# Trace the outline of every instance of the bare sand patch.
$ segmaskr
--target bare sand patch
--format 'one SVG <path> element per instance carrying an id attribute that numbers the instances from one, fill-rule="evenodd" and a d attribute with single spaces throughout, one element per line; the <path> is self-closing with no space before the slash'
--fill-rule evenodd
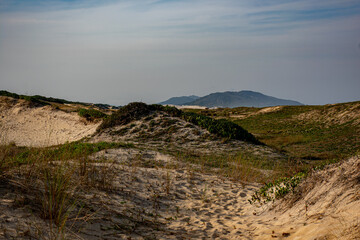
<path id="1" fill-rule="evenodd" d="M 21 146 L 30 146 L 35 147 L 55 145 L 61 144 L 78 140 L 95 132 L 96 128 L 101 123 L 92 123 L 84 121 L 76 112 L 66 112 L 57 110 L 50 106 L 31 106 L 30 103 L 24 100 L 17 100 L 5 97 L 1 97 L 0 102 L 0 124 L 1 134 L 0 139 L 1 143 L 15 142 L 16 145 Z"/>
<path id="2" fill-rule="evenodd" d="M 286 196 L 285 199 L 263 206 L 257 210 L 253 210 L 258 213 L 251 219 L 251 225 L 254 229 L 255 239 L 275 239 L 273 238 L 287 239 L 360 239 L 360 157 L 356 156 L 340 164 L 332 165 L 321 171 L 314 172 L 299 186 L 296 193 Z"/>

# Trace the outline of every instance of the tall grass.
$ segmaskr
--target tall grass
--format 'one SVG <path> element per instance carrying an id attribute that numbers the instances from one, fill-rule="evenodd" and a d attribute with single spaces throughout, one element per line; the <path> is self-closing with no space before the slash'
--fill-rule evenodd
<path id="1" fill-rule="evenodd" d="M 41 170 L 42 174 L 41 173 L 40 180 L 44 188 L 43 191 L 43 197 L 41 201 L 42 209 L 42 215 L 44 219 L 49 219 L 51 228 L 55 223 L 57 227 L 57 234 L 60 235 L 64 234 L 65 225 L 69 216 L 75 205 L 75 196 L 76 184 L 72 178 L 73 172 L 66 164 L 60 164 L 53 167 L 46 166 Z"/>
<path id="2" fill-rule="evenodd" d="M 101 160 L 97 162 L 90 160 L 88 156 L 93 153 L 106 149 L 120 147 L 132 147 L 132 145 L 117 143 L 98 143 L 94 144 L 82 143 L 77 142 L 49 148 L 34 148 L 18 147 L 14 144 L 6 145 L 0 145 L 0 178 L 6 179 L 8 185 L 7 189 L 15 189 L 18 195 L 21 195 L 30 200 L 29 207 L 39 216 L 49 221 L 49 230 L 46 234 L 46 238 L 55 239 L 63 238 L 66 234 L 66 229 L 69 227 L 68 220 L 74 220 L 79 213 L 78 202 L 82 198 L 78 193 L 86 189 L 93 188 L 100 188 L 104 190 L 109 190 L 112 186 L 112 179 L 114 179 L 112 162 Z"/>

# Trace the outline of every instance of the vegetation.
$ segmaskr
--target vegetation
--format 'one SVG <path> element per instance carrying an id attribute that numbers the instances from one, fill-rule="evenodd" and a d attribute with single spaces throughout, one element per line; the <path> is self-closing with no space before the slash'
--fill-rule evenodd
<path id="1" fill-rule="evenodd" d="M 224 138 L 240 140 L 247 141 L 256 144 L 263 144 L 259 141 L 251 134 L 238 125 L 230 121 L 223 119 L 218 120 L 205 116 L 194 113 L 182 113 L 182 118 L 187 121 L 206 129 L 211 133 L 218 135 Z"/>
<path id="2" fill-rule="evenodd" d="M 243 107 L 237 108 L 209 109 L 205 110 L 191 109 L 186 112 L 199 113 L 218 119 L 226 119 L 240 125 L 253 134 L 261 141 L 267 145 L 277 149 L 288 156 L 290 160 L 286 165 L 294 170 L 286 172 L 286 168 L 273 168 L 280 174 L 274 174 L 273 177 L 278 176 L 272 180 L 257 178 L 257 181 L 267 182 L 264 186 L 252 196 L 251 203 L 257 202 L 262 203 L 282 197 L 288 193 L 294 191 L 297 185 L 307 176 L 307 172 L 312 169 L 320 169 L 329 163 L 333 163 L 350 156 L 358 154 L 360 147 L 359 134 L 360 136 L 360 123 L 355 121 L 359 116 L 360 102 L 352 102 L 333 105 L 317 106 L 287 106 L 279 107 L 270 111 L 266 111 L 260 112 L 264 109 Z M 265 167 L 257 165 L 258 169 L 263 169 Z"/>
<path id="3" fill-rule="evenodd" d="M 50 97 L 46 97 L 38 95 L 30 96 L 24 95 L 20 95 L 3 90 L 0 91 L 0 96 L 4 96 L 11 97 L 17 99 L 23 99 L 31 102 L 36 103 L 43 105 L 49 105 L 50 103 L 69 104 L 73 104 L 90 105 L 85 103 L 79 102 L 74 102 L 62 99 L 54 98 Z"/>
<path id="4" fill-rule="evenodd" d="M 116 112 L 103 121 L 101 125 L 99 126 L 98 130 L 109 128 L 120 125 L 124 125 L 131 122 L 132 121 L 138 120 L 143 117 L 148 115 L 152 112 L 157 110 L 155 106 L 153 105 L 146 105 L 145 103 L 135 102 L 122 107 Z"/>
<path id="5" fill-rule="evenodd" d="M 86 120 L 90 121 L 101 120 L 106 118 L 107 116 L 108 115 L 98 110 L 94 109 L 88 109 L 80 108 L 78 111 L 79 116 L 86 118 Z"/>
<path id="6" fill-rule="evenodd" d="M 356 116 L 348 119 L 341 119 L 342 116 L 349 116 L 350 112 L 359 115 L 360 107 L 360 102 L 352 102 L 333 105 L 317 106 L 284 106 L 269 112 L 261 112 L 262 108 L 249 108 L 243 107 L 230 109 L 186 110 L 190 112 L 200 113 L 218 119 L 227 119 L 239 125 L 255 136 L 262 142 L 271 147 L 275 148 L 292 158 L 299 158 L 307 161 L 311 164 L 324 161 L 340 159 L 354 155 L 360 148 L 360 143 L 359 139 L 360 131 L 359 123 L 355 122 Z"/>
<path id="7" fill-rule="evenodd" d="M 143 117 L 150 115 L 152 113 L 161 111 L 166 113 L 174 117 L 178 117 L 183 119 L 186 121 L 206 129 L 210 132 L 224 138 L 231 139 L 246 141 L 256 144 L 263 144 L 259 141 L 251 134 L 238 125 L 230 121 L 223 119 L 218 120 L 205 116 L 196 113 L 188 112 L 184 112 L 174 107 L 165 106 L 157 105 L 147 105 L 143 103 L 135 102 L 137 103 L 132 103 L 119 109 L 116 113 L 112 114 L 109 118 L 105 119 L 101 125 L 99 126 L 98 131 L 115 126 L 128 124 L 132 121 L 138 120 Z"/>
<path id="8" fill-rule="evenodd" d="M 259 182 L 257 183 L 273 182 L 281 178 L 288 178 L 299 172 L 307 171 L 305 166 L 295 161 L 282 159 L 274 160 L 270 160 L 261 156 L 253 154 L 241 152 L 229 153 L 223 153 L 221 154 L 217 153 L 203 154 L 190 151 L 182 151 L 174 152 L 164 151 L 174 156 L 182 162 L 188 162 L 192 164 L 196 164 L 201 172 L 210 172 L 236 181 L 247 182 Z"/>
<path id="9" fill-rule="evenodd" d="M 30 204 L 31 209 L 36 214 L 44 219 L 48 219 L 50 223 L 50 239 L 57 239 L 62 238 L 65 230 L 68 219 L 76 220 L 82 210 L 78 207 L 83 197 L 79 194 L 85 189 L 90 187 L 104 189 L 111 189 L 113 176 L 111 166 L 106 163 L 102 164 L 98 162 L 96 167 L 88 157 L 91 154 L 105 149 L 123 147 L 134 147 L 130 144 L 114 143 L 108 143 L 102 142 L 93 144 L 76 142 L 55 147 L 45 148 L 36 148 L 18 147 L 14 144 L 4 145 L 0 145 L 0 184 L 7 184 L 5 188 L 21 191 L 21 195 L 25 196 L 21 204 Z"/>
<path id="10" fill-rule="evenodd" d="M 270 111 L 254 108 L 191 110 L 182 111 L 173 107 L 154 105 L 147 105 L 143 103 L 130 103 L 110 116 L 93 109 L 79 109 L 77 114 L 91 121 L 104 119 L 97 131 L 145 118 L 149 125 L 130 124 L 126 130 L 139 131 L 160 126 L 166 130 L 160 134 L 175 131 L 176 120 L 170 117 L 178 117 L 188 122 L 190 126 L 197 125 L 222 138 L 243 140 L 257 144 L 264 143 L 283 152 L 288 158 L 269 160 L 262 155 L 250 154 L 244 151 L 230 152 L 211 150 L 205 153 L 170 147 L 161 151 L 174 156 L 180 163 L 144 160 L 140 155 L 138 159 L 129 159 L 130 167 L 136 165 L 157 168 L 177 168 L 176 164 L 188 163 L 189 181 L 194 180 L 193 171 L 210 172 L 236 181 L 265 183 L 263 187 L 253 195 L 249 202 L 262 204 L 280 198 L 293 191 L 306 176 L 310 169 L 320 169 L 326 164 L 360 152 L 359 123 L 356 117 L 344 119 L 340 118 L 349 109 L 355 113 L 360 110 L 359 103 L 351 103 L 326 106 L 286 106 Z M 69 220 L 73 220 L 85 213 L 80 213 L 85 205 L 82 201 L 82 194 L 88 189 L 111 191 L 114 177 L 112 170 L 114 162 L 106 160 L 93 160 L 88 156 L 102 150 L 114 148 L 134 148 L 133 144 L 99 142 L 95 143 L 74 142 L 53 147 L 39 148 L 18 147 L 14 144 L 0 145 L 0 184 L 5 184 L 4 189 L 14 189 L 26 196 L 24 202 L 31 202 L 31 210 L 43 218 L 49 220 L 53 240 L 62 236 Z M 162 186 L 165 194 L 154 190 L 154 194 L 150 196 L 154 209 L 158 209 L 158 202 L 160 198 L 171 194 L 173 177 L 168 170 L 163 176 Z M 29 101 L 45 103 L 50 99 L 39 96 L 32 96 Z M 156 121 L 153 117 L 160 111 L 169 115 Z M 1 91 L 0 94 L 22 99 L 26 97 Z M 201 197 L 206 203 L 206 188 Z M 134 166 L 131 171 L 137 171 Z"/>
<path id="11" fill-rule="evenodd" d="M 307 175 L 308 174 L 304 172 L 300 172 L 291 177 L 282 177 L 273 182 L 266 183 L 265 185 L 256 192 L 255 193 L 249 201 L 252 205 L 253 204 L 257 202 L 261 204 L 264 203 L 283 197 L 290 192 L 293 192 L 295 189 L 299 184 Z"/>

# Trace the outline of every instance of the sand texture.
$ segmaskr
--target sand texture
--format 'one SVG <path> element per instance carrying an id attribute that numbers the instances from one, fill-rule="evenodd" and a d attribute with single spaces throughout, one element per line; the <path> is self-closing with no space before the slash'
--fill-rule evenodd
<path id="1" fill-rule="evenodd" d="M 19 146 L 48 146 L 78 140 L 86 136 L 89 142 L 107 141 L 130 142 L 134 145 L 101 151 L 86 157 L 86 182 L 92 181 L 90 185 L 75 182 L 73 187 L 77 202 L 74 206 L 67 222 L 65 239 L 243 239 L 277 239 L 310 240 L 360 239 L 360 157 L 356 156 L 312 173 L 291 193 L 284 198 L 260 205 L 248 203 L 250 198 L 263 185 L 256 183 L 235 181 L 225 177 L 214 170 L 210 171 L 201 166 L 182 159 L 171 153 L 177 149 L 182 151 L 186 150 L 206 154 L 219 152 L 246 151 L 258 156 L 274 161 L 284 156 L 265 146 L 257 146 L 239 141 L 224 142 L 202 129 L 178 119 L 159 114 L 148 120 L 144 119 L 100 132 L 95 132 L 99 123 L 89 123 L 80 118 L 76 112 L 66 112 L 54 109 L 50 106 L 34 106 L 25 101 L 8 98 L 0 98 L 0 120 L 2 143 L 14 141 Z M 0 179 L 0 239 L 54 239 L 49 234 L 55 227 L 41 217 L 40 213 L 34 210 L 42 207 L 33 203 L 36 196 L 20 179 L 28 166 L 24 165 L 7 172 Z M 78 159 L 70 159 L 66 164 L 75 174 L 79 166 Z M 48 162 L 52 166 L 56 166 L 59 162 Z M 171 134 L 163 134 L 171 129 Z"/>
<path id="2" fill-rule="evenodd" d="M 25 100 L 17 100 L 5 97 L 0 97 L 0 141 L 3 143 L 15 142 L 16 145 L 21 146 L 26 146 L 39 147 L 62 144 L 66 142 L 70 142 L 78 140 L 95 132 L 96 128 L 101 123 L 89 123 L 80 118 L 76 112 L 72 112 L 68 113 L 63 111 L 57 110 L 50 106 L 33 106 Z"/>

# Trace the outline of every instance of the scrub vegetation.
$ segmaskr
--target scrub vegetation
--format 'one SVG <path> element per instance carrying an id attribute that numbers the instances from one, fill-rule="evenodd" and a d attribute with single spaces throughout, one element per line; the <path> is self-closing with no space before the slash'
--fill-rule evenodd
<path id="1" fill-rule="evenodd" d="M 21 233 L 25 237 L 44 239 L 74 239 L 78 233 L 84 236 L 95 226 L 106 233 L 131 235 L 153 238 L 165 234 L 164 226 L 173 222 L 196 224 L 181 214 L 181 205 L 174 205 L 174 200 L 185 201 L 190 196 L 202 206 L 201 211 L 195 206 L 188 214 L 194 211 L 200 216 L 202 211 L 208 211 L 207 215 L 216 214 L 223 215 L 224 207 L 219 202 L 223 201 L 230 206 L 246 202 L 262 205 L 283 198 L 290 193 L 297 193 L 299 185 L 310 175 L 329 164 L 359 154 L 360 118 L 360 102 L 321 106 L 286 106 L 267 108 L 188 109 L 183 111 L 173 107 L 132 103 L 109 115 L 104 111 L 82 108 L 77 105 L 65 105 L 76 110 L 81 117 L 99 124 L 96 132 L 78 141 L 55 146 L 39 147 L 18 146 L 14 143 L 0 143 L 0 192 L 6 201 L 13 201 L 13 209 L 26 209 L 43 222 L 37 222 L 39 227 L 46 222 L 47 229 L 37 227 Z M 96 139 L 102 134 L 118 137 L 123 137 L 124 141 L 101 141 Z M 3 91 L 1 94 L 19 99 L 26 98 Z M 224 181 L 219 190 L 210 186 L 217 181 Z M 52 98 L 35 97 L 33 101 L 46 102 Z M 255 183 L 258 188 L 248 187 L 243 193 L 238 190 Z M 180 228 L 179 232 L 167 232 L 168 236 L 184 233 Z M 214 213 L 209 206 L 220 207 Z M 225 198 L 226 193 L 236 198 Z M 213 179 L 209 183 L 203 179 Z M 54 103 L 63 104 L 61 100 Z M 86 122 L 82 124 L 96 124 Z"/>

